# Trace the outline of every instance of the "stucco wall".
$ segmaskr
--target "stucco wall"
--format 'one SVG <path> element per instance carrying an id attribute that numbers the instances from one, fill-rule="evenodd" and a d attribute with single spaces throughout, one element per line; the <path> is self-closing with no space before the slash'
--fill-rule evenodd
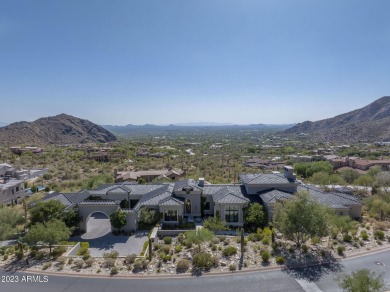
<path id="1" fill-rule="evenodd" d="M 201 197 L 201 192 L 192 192 L 189 194 L 188 194 L 185 192 L 175 192 L 175 195 L 182 198 L 186 199 L 190 199 L 192 203 L 192 212 L 189 214 L 188 214 L 184 211 L 184 216 L 188 215 L 197 216 L 201 216 L 201 202 L 200 195 Z M 185 210 L 185 204 L 182 209 Z"/>
<path id="2" fill-rule="evenodd" d="M 80 223 L 80 229 L 83 231 L 87 232 L 87 223 L 89 218 L 92 213 L 97 212 L 101 212 L 109 216 L 114 212 L 119 209 L 119 205 L 101 205 L 98 204 L 94 205 L 79 205 L 79 213 L 82 219 Z"/>

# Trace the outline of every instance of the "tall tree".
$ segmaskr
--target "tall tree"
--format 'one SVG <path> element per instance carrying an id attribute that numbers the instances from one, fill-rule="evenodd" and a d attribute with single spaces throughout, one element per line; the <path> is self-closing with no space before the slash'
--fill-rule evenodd
<path id="1" fill-rule="evenodd" d="M 283 203 L 277 203 L 274 218 L 274 226 L 287 238 L 295 242 L 298 248 L 308 239 L 315 236 L 322 237 L 327 235 L 329 231 L 328 226 L 330 210 L 312 199 L 307 192 L 298 192 L 295 198 L 292 199 Z"/>
<path id="2" fill-rule="evenodd" d="M 345 274 L 341 276 L 338 280 L 340 286 L 343 290 L 349 292 L 377 292 L 381 291 L 384 287 L 384 281 L 382 275 L 377 275 L 373 272 L 366 269 L 361 269 L 363 270 L 358 270 L 349 274 Z"/>
<path id="3" fill-rule="evenodd" d="M 60 219 L 62 216 L 62 211 L 64 210 L 65 206 L 60 201 L 54 200 L 50 200 L 45 202 L 43 201 L 37 202 L 30 210 L 30 218 L 31 224 L 34 224 L 39 222 L 42 223 L 48 222 L 48 221 L 56 219 Z"/>
<path id="4" fill-rule="evenodd" d="M 4 208 L 0 208 L 0 240 L 6 240 L 12 238 L 17 231 L 16 227 L 22 224 L 26 221 L 23 217 L 23 213 L 20 211 L 14 208 L 8 207 L 2 207 Z"/>
<path id="5" fill-rule="evenodd" d="M 126 214 L 125 212 L 121 210 L 118 210 L 113 213 L 112 213 L 110 217 L 111 225 L 116 229 L 121 229 L 125 226 L 127 222 L 126 218 Z"/>
<path id="6" fill-rule="evenodd" d="M 31 245 L 35 245 L 41 243 L 48 246 L 51 254 L 51 250 L 53 245 L 57 244 L 61 241 L 67 240 L 71 233 L 69 229 L 65 224 L 65 223 L 59 220 L 53 220 L 43 223 L 37 223 L 31 227 L 24 238 L 24 241 Z"/>
<path id="7" fill-rule="evenodd" d="M 262 206 L 258 203 L 254 203 L 249 205 L 249 206 L 245 212 L 245 221 L 246 228 L 248 228 L 253 231 L 260 227 L 264 227 L 266 222 L 265 213 Z"/>

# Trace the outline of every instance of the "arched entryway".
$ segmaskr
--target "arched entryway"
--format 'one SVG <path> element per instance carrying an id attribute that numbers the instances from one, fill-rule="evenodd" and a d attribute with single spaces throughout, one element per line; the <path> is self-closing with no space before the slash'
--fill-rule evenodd
<path id="1" fill-rule="evenodd" d="M 88 216 L 86 220 L 86 233 L 81 236 L 82 239 L 92 239 L 102 237 L 110 233 L 111 233 L 111 225 L 109 216 L 105 213 L 100 211 L 95 211 Z"/>

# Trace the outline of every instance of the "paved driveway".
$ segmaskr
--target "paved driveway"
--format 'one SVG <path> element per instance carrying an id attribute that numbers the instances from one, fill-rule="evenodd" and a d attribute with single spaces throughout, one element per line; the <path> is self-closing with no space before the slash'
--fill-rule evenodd
<path id="1" fill-rule="evenodd" d="M 133 236 L 116 236 L 111 233 L 111 228 L 110 221 L 103 213 L 95 213 L 89 219 L 87 228 L 88 232 L 80 236 L 71 239 L 71 241 L 88 241 L 90 246 L 89 250 L 92 257 L 102 257 L 104 253 L 114 251 L 114 250 L 118 252 L 120 256 L 125 256 L 132 253 L 139 255 L 142 251 L 143 245 L 146 240 L 148 240 L 148 232 L 138 231 Z"/>

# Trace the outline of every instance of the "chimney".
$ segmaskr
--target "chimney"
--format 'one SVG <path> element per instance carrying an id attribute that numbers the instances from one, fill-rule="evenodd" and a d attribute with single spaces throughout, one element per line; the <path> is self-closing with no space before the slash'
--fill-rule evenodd
<path id="1" fill-rule="evenodd" d="M 199 178 L 198 186 L 203 187 L 204 187 L 205 179 L 203 178 Z"/>
<path id="2" fill-rule="evenodd" d="M 296 178 L 293 172 L 294 172 L 294 168 L 290 166 L 285 166 L 284 169 L 284 176 L 289 179 L 293 180 L 297 179 Z"/>

